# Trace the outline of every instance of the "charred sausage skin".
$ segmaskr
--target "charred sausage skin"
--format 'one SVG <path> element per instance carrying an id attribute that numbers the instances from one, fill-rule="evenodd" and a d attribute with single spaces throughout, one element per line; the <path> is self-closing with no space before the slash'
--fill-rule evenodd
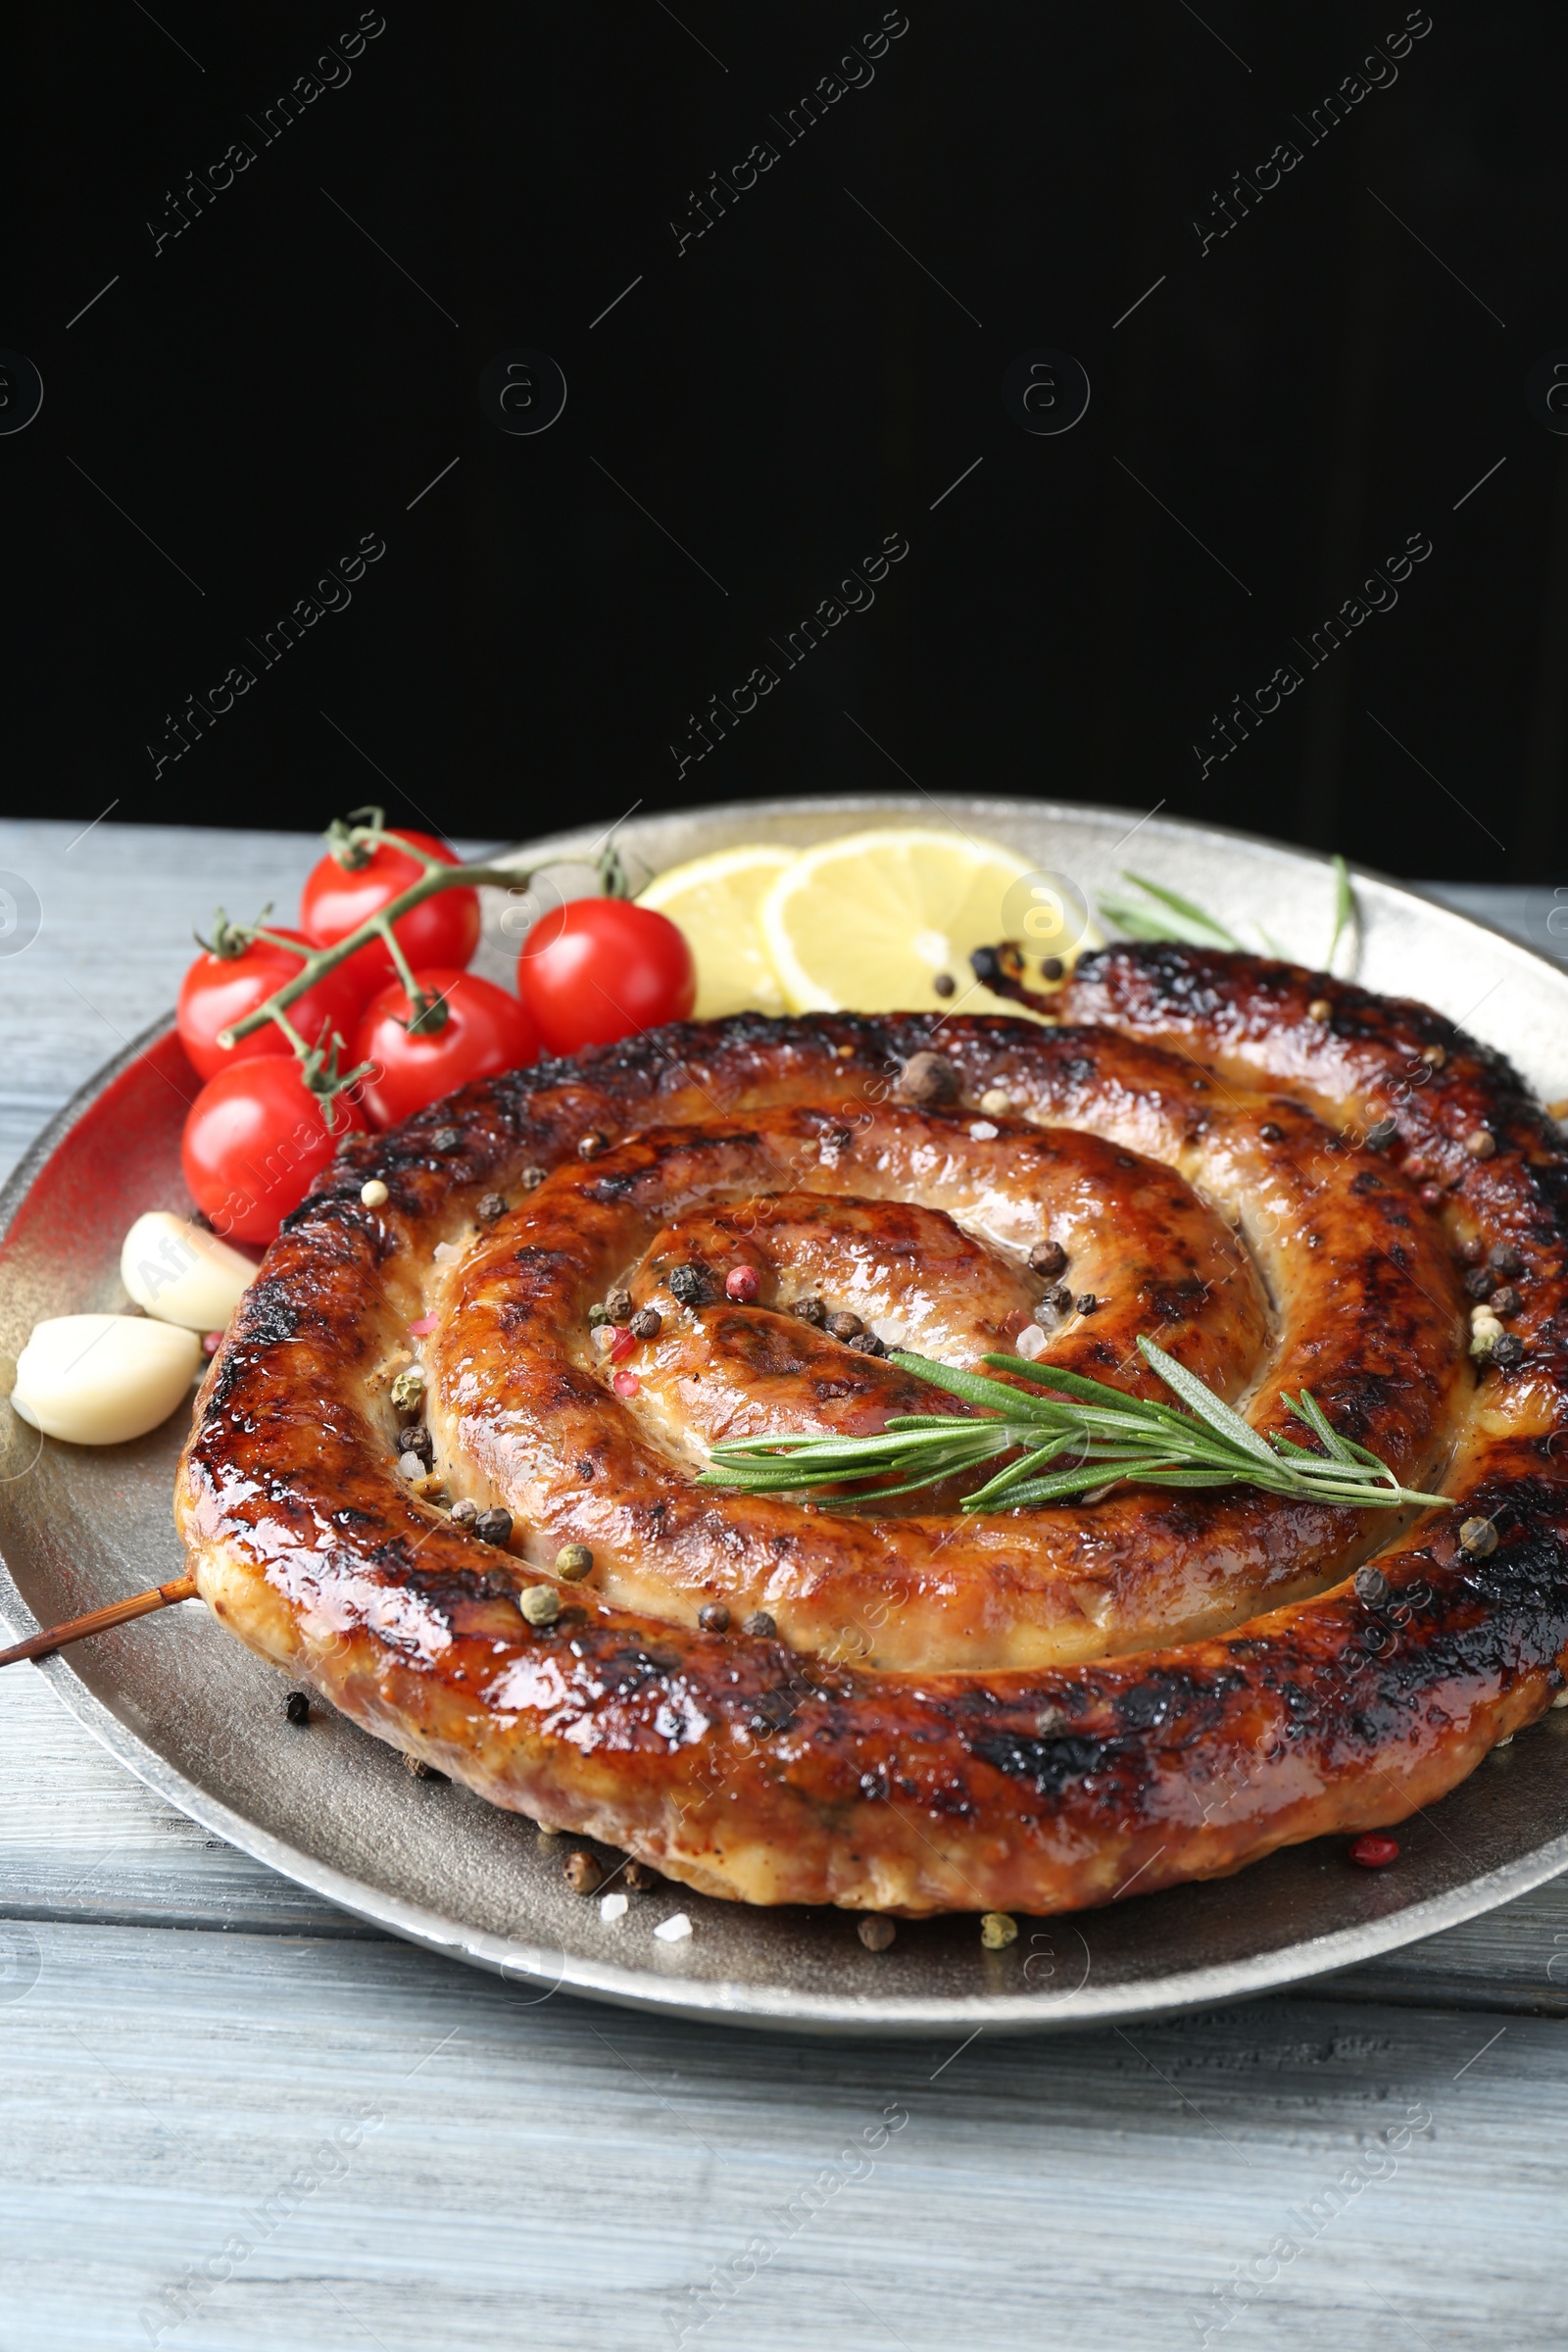
<path id="1" fill-rule="evenodd" d="M 938 1040 L 969 1105 L 1000 1085 L 1023 1114 L 1093 1129 L 1170 1161 L 1177 1130 L 1196 1148 L 1230 1093 L 1261 1090 L 1292 1115 L 1380 1143 L 1322 1153 L 1375 1182 L 1357 1197 L 1301 1168 L 1312 1208 L 1349 1220 L 1355 1200 L 1378 1248 L 1409 1247 L 1403 1159 L 1417 1155 L 1446 1190 L 1431 1230 L 1518 1254 L 1522 1362 L 1458 1370 L 1447 1491 L 1459 1504 L 1383 1544 L 1372 1598 L 1348 1583 L 1214 1637 L 1050 1668 L 922 1672 L 863 1669 L 738 1632 L 715 1635 L 574 1594 L 553 1628 L 531 1629 L 514 1606 L 530 1572 L 423 1506 L 390 1473 L 366 1383 L 402 1332 L 405 1274 L 480 1191 L 642 1132 L 794 1105 L 844 1124 L 933 1039 L 924 1018 L 753 1020 L 673 1030 L 475 1088 L 388 1137 L 356 1139 L 274 1247 L 207 1380 L 181 1474 L 177 1513 L 208 1602 L 244 1640 L 312 1681 L 357 1721 L 509 1805 L 621 1844 L 705 1891 L 761 1902 L 830 1902 L 902 1911 L 1074 1908 L 1235 1869 L 1288 1841 L 1395 1822 L 1440 1795 L 1554 1696 L 1568 1641 L 1567 1495 L 1556 1457 L 1568 1376 L 1568 1153 L 1505 1062 L 1426 1009 L 1249 956 L 1161 947 L 1114 950 L 1087 960 L 1057 1008 L 1074 1026 L 952 1019 Z M 1375 1433 L 1387 1396 L 1348 1378 L 1337 1403 Z M 1456 1540 L 1470 1517 L 1495 1529 L 1495 1549 L 1473 1557 Z M 373 1171 L 392 1188 L 386 1213 L 363 1208 L 358 1187 Z M 1451 1272 L 1435 1293 L 1439 1315 L 1457 1315 Z M 433 1149 L 440 1126 L 462 1130 L 456 1154 Z M 1169 1498 L 1134 1498 L 1152 1524 Z"/>

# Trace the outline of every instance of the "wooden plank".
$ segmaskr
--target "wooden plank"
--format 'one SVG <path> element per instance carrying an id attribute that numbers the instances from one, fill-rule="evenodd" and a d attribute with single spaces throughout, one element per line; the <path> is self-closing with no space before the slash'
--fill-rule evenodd
<path id="1" fill-rule="evenodd" d="M 5 2340 L 13 2344 L 249 2346 L 373 2342 L 385 2352 L 488 2352 L 496 2344 L 797 2352 L 802 2345 L 1058 2344 L 1082 2352 L 1186 2345 L 1378 2347 L 1407 2341 L 1459 2352 L 1560 2345 L 1560 2144 L 1568 2119 L 1568 2046 L 1554 2025 L 1293 2001 L 1074 2039 L 818 2045 L 526 1997 L 405 1947 L 39 1927 L 0 2015 L 7 2087 Z M 1225 2293 L 1240 2265 L 1248 2300 Z"/>

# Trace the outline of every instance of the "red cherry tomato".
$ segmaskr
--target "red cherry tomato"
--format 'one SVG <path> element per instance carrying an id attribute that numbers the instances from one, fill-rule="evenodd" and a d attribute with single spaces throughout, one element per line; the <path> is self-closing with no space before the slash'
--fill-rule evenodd
<path id="1" fill-rule="evenodd" d="M 470 1081 L 526 1064 L 536 1059 L 540 1044 L 532 1019 L 520 1003 L 504 989 L 480 977 L 452 967 L 423 967 L 415 972 L 420 990 L 439 995 L 447 1005 L 447 1021 L 439 1031 L 412 1036 L 406 1025 L 410 1016 L 409 997 L 396 980 L 368 1004 L 355 1041 L 354 1061 L 375 1063 L 376 1071 L 358 1090 L 373 1124 L 390 1127 Z"/>
<path id="2" fill-rule="evenodd" d="M 578 899 L 549 912 L 536 923 L 523 946 L 518 966 L 518 994 L 536 1021 L 544 1045 L 552 1054 L 570 1054 L 589 1045 L 606 1044 L 646 1029 L 689 1017 L 696 998 L 696 970 L 689 947 L 678 927 L 662 913 L 619 898 Z"/>
<path id="3" fill-rule="evenodd" d="M 177 1029 L 188 1058 L 204 1080 L 245 1058 L 290 1054 L 293 1050 L 281 1029 L 270 1020 L 227 1050 L 217 1045 L 218 1034 L 243 1018 L 299 972 L 301 959 L 284 949 L 259 940 L 234 958 L 204 953 L 189 968 L 179 990 Z M 348 1048 L 363 1011 L 365 990 L 347 964 L 322 977 L 288 1008 L 290 1020 L 310 1046 L 336 1030 Z M 278 935 L 311 945 L 302 932 L 277 927 Z"/>
<path id="4" fill-rule="evenodd" d="M 344 1131 L 368 1125 L 363 1109 L 345 1095 L 335 1099 L 333 1128 L 327 1128 L 320 1101 L 304 1084 L 296 1057 L 257 1056 L 225 1067 L 207 1083 L 188 1113 L 182 1141 L 182 1162 L 186 1183 L 195 1201 L 220 1235 L 231 1240 L 264 1244 L 275 1238 L 282 1217 L 301 1201 L 318 1172 L 331 1160 Z"/>
<path id="5" fill-rule="evenodd" d="M 385 906 L 419 877 L 423 869 L 416 859 L 388 842 L 377 848 L 365 865 L 350 872 L 329 855 L 318 861 L 307 879 L 302 897 L 301 921 L 313 943 L 332 946 Z M 452 889 L 427 900 L 395 922 L 395 934 L 412 965 L 466 966 L 481 937 L 478 894 L 472 889 Z M 348 968 L 360 967 L 363 997 L 395 978 L 395 968 L 384 945 L 376 941 L 356 954 Z M 400 828 L 400 836 L 450 865 L 462 862 L 455 854 L 431 834 Z"/>

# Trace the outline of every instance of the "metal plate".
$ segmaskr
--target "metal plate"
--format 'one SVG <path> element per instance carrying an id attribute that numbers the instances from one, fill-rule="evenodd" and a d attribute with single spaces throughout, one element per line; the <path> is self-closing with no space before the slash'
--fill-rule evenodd
<path id="1" fill-rule="evenodd" d="M 1261 1993 L 1374 1955 L 1482 1913 L 1568 1868 L 1568 1712 L 1554 1714 L 1402 1833 L 1399 1867 L 1377 1875 L 1347 1867 L 1339 1839 L 1296 1847 L 1227 1880 L 1128 1899 L 1109 1910 L 1022 1924 L 1008 1951 L 985 1953 L 970 1918 L 905 1925 L 889 1952 L 866 1953 L 850 1915 L 824 1910 L 757 1911 L 669 1888 L 638 1897 L 618 1924 L 564 1888 L 559 1856 L 523 1819 L 495 1810 L 463 1788 L 412 1782 L 392 1750 L 321 1709 L 304 1734 L 282 1725 L 279 1677 L 190 1605 L 85 1644 L 39 1667 L 64 1703 L 132 1773 L 206 1828 L 304 1886 L 394 1933 L 512 1978 L 524 2001 L 563 1989 L 621 2004 L 818 2033 L 920 2034 L 936 2029 L 1024 2031 L 1122 2020 Z M 634 873 L 757 836 L 802 844 L 881 821 L 939 820 L 1010 843 L 1093 896 L 1115 881 L 1127 857 L 1250 936 L 1260 922 L 1288 956 L 1320 964 L 1332 932 L 1334 882 L 1327 861 L 1251 838 L 1150 818 L 1126 848 L 1133 816 L 1010 800 L 936 806 L 924 798 L 761 804 L 635 820 L 618 835 Z M 118 1250 L 131 1216 L 149 1206 L 189 1207 L 179 1174 L 178 1131 L 192 1080 L 167 1026 L 105 1068 L 39 1140 L 0 1200 L 0 1348 L 15 1355 L 39 1316 L 122 1305 Z M 0 1410 L 0 1610 L 16 1636 L 182 1572 L 169 1505 L 181 1429 L 173 1422 L 139 1443 L 95 1452 L 45 1441 Z M 1357 976 L 1375 989 L 1421 997 L 1507 1052 L 1546 1100 L 1568 1094 L 1568 979 L 1526 950 L 1380 879 L 1357 877 L 1362 925 Z M 582 858 L 594 846 L 586 829 L 519 852 L 519 860 Z M 488 894 L 484 962 L 511 964 L 499 894 Z M 654 1939 L 653 1925 L 682 1908 L 696 1932 L 673 1946 Z"/>

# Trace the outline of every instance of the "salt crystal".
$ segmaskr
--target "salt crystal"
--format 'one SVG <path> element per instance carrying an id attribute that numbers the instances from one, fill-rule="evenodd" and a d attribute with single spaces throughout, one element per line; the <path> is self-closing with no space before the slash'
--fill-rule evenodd
<path id="1" fill-rule="evenodd" d="M 463 1252 L 460 1247 L 449 1243 L 440 1243 L 435 1246 L 432 1254 L 435 1261 L 443 1264 L 455 1262 L 461 1258 Z"/>
<path id="2" fill-rule="evenodd" d="M 972 1140 L 985 1141 L 996 1139 L 1000 1129 L 991 1121 L 983 1119 L 971 1122 L 968 1132 Z"/>
<path id="3" fill-rule="evenodd" d="M 1048 1335 L 1038 1324 L 1030 1323 L 1020 1331 L 1014 1344 L 1013 1353 L 1031 1362 L 1040 1356 L 1048 1345 Z"/>
<path id="4" fill-rule="evenodd" d="M 872 1323 L 871 1327 L 876 1337 L 889 1347 L 898 1348 L 903 1347 L 907 1337 L 907 1327 L 897 1319 L 883 1318 Z"/>
<path id="5" fill-rule="evenodd" d="M 629 1907 L 629 1897 L 623 1892 L 615 1891 L 605 1894 L 601 1899 L 600 1908 L 602 1919 L 608 1923 L 618 1920 L 625 1915 Z"/>
<path id="6" fill-rule="evenodd" d="M 688 1916 L 682 1912 L 674 1915 L 655 1928 L 654 1935 L 660 1939 L 672 1942 L 688 1938 L 693 1933 L 692 1924 Z"/>
<path id="7" fill-rule="evenodd" d="M 410 1480 L 416 1479 L 423 1475 L 425 1466 L 419 1454 L 408 1450 L 399 1457 L 399 1470 L 401 1475 Z"/>

